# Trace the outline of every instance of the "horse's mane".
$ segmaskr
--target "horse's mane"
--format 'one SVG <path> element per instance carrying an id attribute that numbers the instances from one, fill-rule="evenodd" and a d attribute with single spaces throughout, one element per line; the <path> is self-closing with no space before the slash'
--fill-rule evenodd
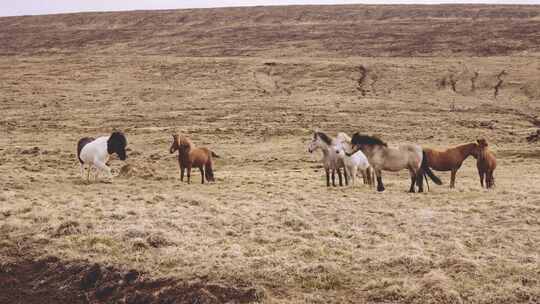
<path id="1" fill-rule="evenodd" d="M 364 135 L 357 133 L 355 133 L 352 138 L 351 143 L 354 145 L 366 144 L 367 145 L 379 145 L 387 147 L 387 143 L 386 143 L 379 138 L 375 136 Z"/>
<path id="2" fill-rule="evenodd" d="M 331 145 L 332 143 L 332 139 L 326 134 L 322 132 L 316 132 L 315 131 L 314 138 L 318 137 L 324 142 L 328 145 Z"/>
<path id="3" fill-rule="evenodd" d="M 178 133 L 175 137 L 177 138 L 178 144 L 180 146 L 188 146 L 191 148 L 195 147 L 194 146 L 193 143 L 189 137 L 184 135 L 178 135 Z"/>
<path id="4" fill-rule="evenodd" d="M 351 141 L 351 137 L 347 134 L 343 132 L 339 132 L 337 135 L 337 139 L 341 141 L 346 141 L 344 142 L 350 143 Z"/>

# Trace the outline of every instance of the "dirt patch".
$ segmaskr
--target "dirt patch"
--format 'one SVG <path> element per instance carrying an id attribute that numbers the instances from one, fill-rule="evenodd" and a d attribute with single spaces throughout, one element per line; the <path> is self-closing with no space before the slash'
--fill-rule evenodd
<path id="1" fill-rule="evenodd" d="M 38 260 L 24 259 L 17 262 L 0 264 L 0 303 L 23 303 L 27 304 L 38 303 L 125 303 L 129 304 L 158 303 L 251 303 L 259 300 L 264 296 L 261 291 L 252 287 L 232 287 L 219 284 L 211 284 L 199 281 L 191 282 L 183 282 L 172 279 L 150 279 L 135 270 L 123 271 L 116 268 L 82 262 L 64 262 L 54 256 Z"/>

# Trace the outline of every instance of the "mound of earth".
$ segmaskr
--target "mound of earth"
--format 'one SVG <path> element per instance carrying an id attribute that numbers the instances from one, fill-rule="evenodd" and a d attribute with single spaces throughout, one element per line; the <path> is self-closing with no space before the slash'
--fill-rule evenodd
<path id="1" fill-rule="evenodd" d="M 134 304 L 167 303 L 248 303 L 260 300 L 264 295 L 261 291 L 251 287 L 233 287 L 216 284 L 210 284 L 202 282 L 182 282 L 171 279 L 165 279 L 153 280 L 144 278 L 142 274 L 134 270 L 122 271 L 112 267 L 106 267 L 96 264 L 91 265 L 84 262 L 73 262 L 65 263 L 54 257 L 37 260 L 25 259 L 15 263 L 4 263 L 0 265 L 0 303 L 23 303 L 27 304 L 40 303 L 67 303 L 71 304 L 84 303 L 119 303 Z"/>
<path id="2" fill-rule="evenodd" d="M 119 172 L 118 175 L 119 177 L 130 178 L 136 177 L 145 178 L 152 178 L 156 176 L 156 173 L 154 169 L 148 166 L 136 165 L 130 164 L 126 164 L 121 167 Z"/>

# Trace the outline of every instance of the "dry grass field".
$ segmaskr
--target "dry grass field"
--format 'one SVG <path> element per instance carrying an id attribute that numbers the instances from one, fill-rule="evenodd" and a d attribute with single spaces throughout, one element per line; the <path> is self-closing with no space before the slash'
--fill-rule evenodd
<path id="1" fill-rule="evenodd" d="M 540 303 L 540 144 L 525 139 L 540 126 L 540 6 L 309 6 L 83 14 L 0 18 L 0 303 L 315 303 Z M 445 185 L 432 185 L 430 193 L 408 194 L 408 172 L 383 174 L 387 190 L 381 194 L 366 186 L 326 188 L 319 154 L 309 155 L 306 147 L 316 127 L 334 136 L 338 131 L 374 133 L 393 145 L 409 142 L 440 149 L 486 137 L 497 156 L 496 189 L 488 191 L 480 187 L 474 159 L 467 159 L 458 174 L 456 189 L 450 189 L 448 172 L 436 172 Z M 112 182 L 86 182 L 80 178 L 75 152 L 79 137 L 107 135 L 116 127 L 128 135 L 128 160 L 110 162 L 116 176 Z M 215 164 L 216 183 L 202 185 L 197 171 L 192 184 L 180 183 L 176 158 L 168 152 L 174 130 L 191 136 L 196 145 L 207 146 L 221 156 Z M 503 80 L 495 98 L 495 85 Z"/>

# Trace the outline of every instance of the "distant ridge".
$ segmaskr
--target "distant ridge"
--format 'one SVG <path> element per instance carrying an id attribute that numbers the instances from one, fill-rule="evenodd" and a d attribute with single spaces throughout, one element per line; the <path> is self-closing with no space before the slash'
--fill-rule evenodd
<path id="1" fill-rule="evenodd" d="M 249 7 L 145 11 L 62 14 L 0 18 L 0 55 L 73 53 L 85 51 L 120 54 L 125 53 L 146 55 L 167 54 L 179 56 L 286 56 L 292 53 L 302 52 L 307 56 L 435 56 L 439 55 L 460 56 L 492 56 L 518 54 L 524 52 L 538 52 L 540 48 L 540 38 L 537 33 L 540 26 L 540 6 L 530 5 L 332 5 Z"/>

